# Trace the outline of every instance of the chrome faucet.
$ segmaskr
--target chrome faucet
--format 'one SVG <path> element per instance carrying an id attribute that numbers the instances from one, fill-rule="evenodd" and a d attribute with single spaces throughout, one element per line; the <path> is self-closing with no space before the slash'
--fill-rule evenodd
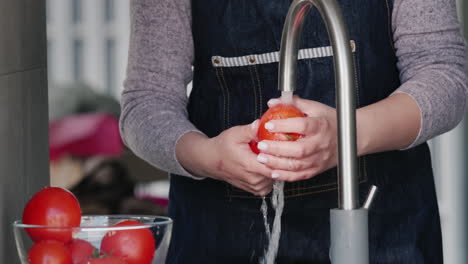
<path id="1" fill-rule="evenodd" d="M 356 133 L 354 71 L 353 62 L 348 33 L 341 14 L 339 6 L 335 0 L 295 0 L 290 7 L 283 30 L 281 44 L 279 67 L 279 89 L 282 91 L 290 91 L 292 92 L 296 90 L 296 77 L 297 61 L 301 35 L 305 18 L 311 6 L 315 5 L 322 16 L 327 26 L 331 43 L 333 50 L 335 70 L 336 90 L 336 102 L 338 118 L 339 162 L 338 162 L 340 194 L 339 195 L 339 208 L 349 210 L 358 208 L 357 160 Z"/>
<path id="2" fill-rule="evenodd" d="M 372 189 L 365 207 L 360 207 L 358 199 L 357 155 L 355 90 L 353 61 L 349 36 L 340 8 L 336 0 L 294 0 L 291 5 L 283 28 L 281 44 L 279 67 L 279 89 L 283 92 L 293 92 L 296 88 L 296 76 L 297 62 L 300 40 L 305 18 L 310 8 L 315 5 L 325 22 L 333 50 L 335 73 L 336 99 L 338 127 L 338 164 L 339 208 L 331 210 L 330 216 L 331 232 L 331 245 L 330 256 L 332 263 L 363 264 L 368 264 L 368 208 L 375 192 L 376 186 Z"/>

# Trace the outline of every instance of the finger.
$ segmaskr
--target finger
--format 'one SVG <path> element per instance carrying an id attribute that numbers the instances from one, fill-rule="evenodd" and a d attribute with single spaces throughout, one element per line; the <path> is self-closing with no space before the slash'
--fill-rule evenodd
<path id="1" fill-rule="evenodd" d="M 257 119 L 253 121 L 250 125 L 252 130 L 255 135 L 257 134 L 259 125 L 259 119 Z"/>
<path id="2" fill-rule="evenodd" d="M 250 193 L 254 194 L 258 191 L 255 190 L 249 185 L 248 184 L 241 181 L 229 180 L 228 183 L 240 189 Z"/>
<path id="3" fill-rule="evenodd" d="M 242 177 L 235 177 L 237 176 L 231 177 L 231 178 L 227 181 L 236 186 L 238 185 L 242 186 L 242 189 L 248 189 L 248 191 L 252 193 L 258 191 L 256 187 L 257 185 L 264 186 L 265 182 L 272 181 L 271 177 L 266 177 L 262 175 L 259 175 L 248 173 L 242 175 Z"/>
<path id="4" fill-rule="evenodd" d="M 270 186 L 261 190 L 257 191 L 251 192 L 252 194 L 258 196 L 263 197 L 267 195 L 272 191 L 272 185 L 273 187 L 272 183 Z"/>
<path id="5" fill-rule="evenodd" d="M 273 170 L 268 170 L 270 171 L 270 175 L 268 176 L 264 175 L 260 175 L 252 173 L 248 173 L 244 174 L 244 176 L 239 179 L 250 186 L 254 186 L 261 185 L 266 181 L 271 180 L 271 171 Z"/>
<path id="6" fill-rule="evenodd" d="M 258 193 L 259 196 L 265 196 L 269 194 L 272 190 L 273 189 L 273 185 L 274 181 L 271 181 L 263 187 Z"/>
<path id="7" fill-rule="evenodd" d="M 293 182 L 303 180 L 309 179 L 315 176 L 320 172 L 318 168 L 314 167 L 306 170 L 301 171 L 297 171 L 275 170 L 272 173 L 272 178 L 276 180 L 289 182 Z"/>
<path id="8" fill-rule="evenodd" d="M 293 96 L 293 103 L 296 107 L 309 116 L 323 116 L 327 112 L 323 110 L 327 108 L 328 107 L 324 107 L 325 105 L 319 102 L 311 100 L 304 99 L 297 96 Z"/>
<path id="9" fill-rule="evenodd" d="M 274 106 L 282 103 L 280 99 L 278 98 L 272 98 L 274 99 L 270 99 L 267 103 L 268 107 L 270 107 L 270 108 Z"/>
<path id="10" fill-rule="evenodd" d="M 253 194 L 255 195 L 264 196 L 268 194 L 271 190 L 274 182 L 271 178 L 266 178 L 262 176 L 257 177 L 262 179 L 254 185 L 248 183 L 243 181 L 237 180 L 233 180 L 229 181 L 229 183 L 243 190 Z M 250 181 L 256 181 L 251 179 L 250 179 Z"/>
<path id="11" fill-rule="evenodd" d="M 258 149 L 263 153 L 281 157 L 286 157 L 300 159 L 310 156 L 321 151 L 321 146 L 316 142 L 319 140 L 311 140 L 303 141 L 305 140 L 291 141 L 267 141 L 265 140 L 258 143 Z"/>
<path id="12" fill-rule="evenodd" d="M 270 108 L 275 106 L 279 104 L 290 104 L 290 102 L 282 102 L 281 97 L 279 98 L 274 98 L 270 99 L 267 103 L 268 107 L 270 107 Z M 294 96 L 293 99 L 294 97 L 299 99 L 301 98 L 299 98 L 300 97 Z M 302 101 L 303 100 L 305 99 L 301 99 Z M 294 100 L 293 103 L 294 105 Z M 307 101 L 306 99 L 305 101 Z M 301 103 L 302 105 L 302 102 Z"/>
<path id="13" fill-rule="evenodd" d="M 278 170 L 300 171 L 314 167 L 316 165 L 317 159 L 316 155 L 302 159 L 287 158 L 270 155 L 262 153 L 257 156 L 258 161 L 266 165 L 271 168 Z"/>
<path id="14" fill-rule="evenodd" d="M 267 195 L 272 190 L 274 181 L 270 178 L 265 178 L 265 180 L 258 184 L 251 187 L 256 191 L 255 193 L 256 195 L 263 196 Z"/>
<path id="15" fill-rule="evenodd" d="M 252 177 L 252 175 L 258 176 L 262 176 L 264 178 L 270 178 L 271 172 L 272 171 L 269 167 L 264 164 L 258 162 L 257 159 L 257 155 L 256 155 L 252 153 L 252 158 L 248 158 L 246 159 L 246 163 L 244 166 L 245 171 L 247 172 L 245 178 L 248 179 Z"/>
<path id="16" fill-rule="evenodd" d="M 315 107 L 319 105 L 321 103 L 316 102 L 316 101 L 304 99 L 299 97 L 295 95 L 294 97 L 293 95 L 293 103 L 295 106 L 301 110 L 308 110 L 312 107 Z"/>
<path id="17" fill-rule="evenodd" d="M 296 133 L 304 135 L 313 135 L 318 133 L 323 125 L 324 122 L 323 117 L 294 117 L 296 118 L 278 119 L 269 121 L 264 125 L 267 130 L 271 132 Z"/>
<path id="18" fill-rule="evenodd" d="M 294 95 L 293 98 L 293 104 L 300 109 L 309 108 L 311 104 L 312 103 L 316 101 L 304 99 L 296 95 Z"/>
<path id="19" fill-rule="evenodd" d="M 229 132 L 234 136 L 236 143 L 247 143 L 251 141 L 252 140 L 256 140 L 256 137 L 258 128 L 259 120 L 255 120 L 250 124 L 248 125 L 238 126 L 231 128 Z"/>

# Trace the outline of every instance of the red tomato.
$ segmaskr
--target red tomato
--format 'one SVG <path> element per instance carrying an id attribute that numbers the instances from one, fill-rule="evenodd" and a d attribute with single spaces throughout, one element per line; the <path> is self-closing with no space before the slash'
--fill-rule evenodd
<path id="1" fill-rule="evenodd" d="M 253 140 L 249 142 L 249 145 L 251 149 L 255 154 L 259 154 L 260 152 L 257 146 L 258 142 L 257 141 L 253 141 Z"/>
<path id="2" fill-rule="evenodd" d="M 28 255 L 28 263 L 31 264 L 72 264 L 71 256 L 68 250 L 65 245 L 61 242 L 49 240 L 43 240 L 36 244 L 29 250 Z"/>
<path id="3" fill-rule="evenodd" d="M 133 229 L 127 230 L 109 231 L 102 240 L 100 249 L 103 254 L 111 254 L 114 256 L 119 256 L 124 257 L 128 264 L 150 264 L 154 256 L 155 248 L 155 243 L 152 232 L 147 228 L 140 229 Z M 127 220 L 114 225 L 115 227 L 132 226 L 142 226 L 140 222 L 132 220 Z"/>
<path id="4" fill-rule="evenodd" d="M 23 216 L 22 220 L 24 224 L 49 226 L 54 227 L 66 227 L 79 226 L 81 219 L 81 211 L 79 203 L 75 196 L 70 192 L 64 189 L 55 187 L 46 187 L 34 195 L 27 204 L 23 212 Z M 32 240 L 36 242 L 43 240 L 54 240 L 61 241 L 66 243 L 72 239 L 72 230 L 68 229 L 34 228 L 26 229 Z"/>
<path id="5" fill-rule="evenodd" d="M 117 256 L 105 256 L 105 257 L 90 259 L 86 261 L 81 262 L 78 264 L 128 264 L 128 262 L 126 262 L 124 258 Z"/>
<path id="6" fill-rule="evenodd" d="M 88 242 L 80 239 L 75 239 L 66 244 L 66 246 L 70 252 L 72 258 L 73 264 L 78 264 L 92 258 L 94 256 L 99 256 L 99 253 L 97 249 Z"/>
<path id="7" fill-rule="evenodd" d="M 306 115 L 299 110 L 299 109 L 292 105 L 279 104 L 272 107 L 267 110 L 261 117 L 258 132 L 258 137 L 259 141 L 265 140 L 284 141 L 294 141 L 298 139 L 303 135 L 294 133 L 277 133 L 269 132 L 265 127 L 265 123 L 271 120 L 279 119 L 283 119 L 297 117 L 305 117 Z"/>

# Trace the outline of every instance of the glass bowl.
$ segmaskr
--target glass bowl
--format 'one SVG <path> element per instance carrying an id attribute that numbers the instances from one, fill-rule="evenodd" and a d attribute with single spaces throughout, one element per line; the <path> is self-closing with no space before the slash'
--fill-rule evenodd
<path id="1" fill-rule="evenodd" d="M 15 221 L 13 224 L 14 235 L 17 249 L 22 264 L 29 264 L 28 259 L 28 254 L 29 250 L 34 244 L 28 233 L 47 230 L 47 232 L 57 232 L 61 234 L 68 233 L 72 234 L 73 239 L 79 239 L 87 241 L 97 249 L 100 248 L 102 239 L 108 232 L 113 231 L 117 232 L 124 230 L 149 229 L 153 235 L 155 243 L 155 250 L 153 259 L 151 264 L 164 264 L 171 237 L 172 225 L 173 221 L 169 217 L 155 216 L 116 215 L 97 215 L 93 216 L 82 216 L 80 227 L 57 227 L 22 224 L 22 221 Z M 138 221 L 143 225 L 133 226 L 111 227 L 114 225 L 125 220 L 134 220 Z"/>

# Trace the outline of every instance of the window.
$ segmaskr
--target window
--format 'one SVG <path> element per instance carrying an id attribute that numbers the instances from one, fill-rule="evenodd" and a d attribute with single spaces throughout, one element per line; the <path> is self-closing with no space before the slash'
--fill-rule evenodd
<path id="1" fill-rule="evenodd" d="M 81 23 L 82 19 L 82 0 L 71 0 L 72 2 L 71 8 L 72 16 L 72 22 L 73 24 L 77 24 Z"/>
<path id="2" fill-rule="evenodd" d="M 114 0 L 104 0 L 104 16 L 105 22 L 107 22 L 108 23 L 113 21 L 115 17 L 115 4 Z"/>
<path id="3" fill-rule="evenodd" d="M 110 95 L 113 93 L 116 88 L 115 85 L 115 66 L 116 62 L 115 53 L 116 46 L 115 41 L 114 39 L 108 38 L 105 43 L 105 53 L 106 81 L 106 93 Z"/>
<path id="4" fill-rule="evenodd" d="M 72 64 L 73 72 L 73 79 L 77 81 L 82 80 L 83 76 L 83 41 L 80 39 L 75 39 L 73 42 L 73 66 Z"/>

